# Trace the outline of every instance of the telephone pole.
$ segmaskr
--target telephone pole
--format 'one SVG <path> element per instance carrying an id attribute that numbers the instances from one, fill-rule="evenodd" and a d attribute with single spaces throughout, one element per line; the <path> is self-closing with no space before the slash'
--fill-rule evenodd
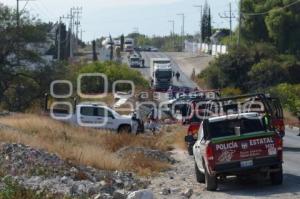
<path id="1" fill-rule="evenodd" d="M 70 25 L 69 30 L 70 28 L 70 33 L 69 33 L 70 35 L 70 39 L 69 37 L 70 41 L 70 46 L 69 44 L 70 48 L 70 58 L 73 59 L 73 27 L 74 17 L 73 12 L 74 8 L 71 8 L 70 11 Z"/>
<path id="2" fill-rule="evenodd" d="M 86 32 L 82 29 L 81 28 L 80 35 L 80 40 L 83 41 L 83 33 Z"/>
<path id="3" fill-rule="evenodd" d="M 59 30 L 58 37 L 58 51 L 57 54 L 58 52 L 57 56 L 57 60 L 60 61 L 61 59 L 61 31 L 62 17 L 60 17 L 59 20 L 59 28 L 58 32 Z"/>
<path id="4" fill-rule="evenodd" d="M 82 11 L 82 7 L 78 7 L 74 9 L 74 15 L 76 15 L 76 19 L 75 23 L 76 29 L 75 37 L 76 37 L 75 47 L 76 51 L 78 50 L 78 46 L 79 34 L 79 27 L 81 24 L 80 20 L 79 20 L 81 17 Z"/>
<path id="5" fill-rule="evenodd" d="M 232 10 L 232 6 L 230 2 L 229 7 L 229 14 L 228 16 L 225 12 L 224 15 L 222 15 L 219 13 L 220 18 L 229 19 L 230 27 L 230 40 L 232 40 L 232 22 L 234 18 L 237 18 L 233 15 Z"/>
<path id="6" fill-rule="evenodd" d="M 168 22 L 172 24 L 172 27 L 171 36 L 174 36 L 175 34 L 175 20 L 169 20 Z"/>
<path id="7" fill-rule="evenodd" d="M 185 34 L 185 14 L 184 13 L 180 13 L 176 15 L 183 17 L 182 18 L 182 33 L 181 33 L 183 37 Z"/>
<path id="8" fill-rule="evenodd" d="M 184 48 L 184 43 L 185 29 L 185 14 L 184 13 L 180 13 L 176 15 L 183 17 L 182 18 L 182 30 L 181 34 L 182 40 L 181 38 L 182 42 L 182 52 Z"/>
<path id="9" fill-rule="evenodd" d="M 240 0 L 239 11 L 239 20 L 238 35 L 238 39 L 237 43 L 238 41 L 238 46 L 240 46 L 241 35 L 241 31 L 242 19 L 243 16 L 242 11 L 242 6 L 243 0 Z"/>
<path id="10" fill-rule="evenodd" d="M 194 5 L 194 7 L 199 8 L 200 8 L 200 19 L 199 24 L 200 30 L 199 34 L 200 36 L 200 40 L 199 40 L 201 44 L 202 42 L 202 24 L 203 10 L 203 6 L 201 5 Z"/>
<path id="11" fill-rule="evenodd" d="M 173 40 L 173 48 L 175 49 L 176 44 L 175 35 L 175 20 L 169 20 L 168 22 L 172 24 L 172 27 L 171 36 Z"/>
<path id="12" fill-rule="evenodd" d="M 17 6 L 16 10 L 17 8 L 16 15 L 16 24 L 17 22 L 16 32 L 17 38 L 16 39 L 17 47 L 16 54 L 18 66 L 19 64 L 19 42 L 20 26 L 20 9 L 19 2 L 21 1 L 25 1 L 29 2 L 30 1 L 35 1 L 33 0 L 16 0 L 17 5 L 15 6 Z"/>

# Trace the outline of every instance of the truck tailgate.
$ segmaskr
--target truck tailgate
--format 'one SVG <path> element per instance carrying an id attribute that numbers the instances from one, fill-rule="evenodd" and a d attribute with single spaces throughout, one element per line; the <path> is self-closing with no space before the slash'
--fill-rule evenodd
<path id="1" fill-rule="evenodd" d="M 216 165 L 220 164 L 224 164 L 232 162 L 240 162 L 240 167 L 249 167 L 253 166 L 253 160 L 256 159 L 266 157 L 275 157 L 277 154 L 277 150 L 275 146 L 275 132 L 257 132 L 255 133 L 247 134 L 239 136 L 233 136 L 221 138 L 212 139 L 213 148 L 214 152 L 214 160 Z"/>

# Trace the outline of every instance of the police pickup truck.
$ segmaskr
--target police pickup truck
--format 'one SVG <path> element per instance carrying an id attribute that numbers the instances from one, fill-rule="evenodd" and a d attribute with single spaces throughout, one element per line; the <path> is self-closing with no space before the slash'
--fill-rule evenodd
<path id="1" fill-rule="evenodd" d="M 202 121 L 198 133 L 198 139 L 193 147 L 193 151 L 195 159 L 196 180 L 201 183 L 205 183 L 207 190 L 213 191 L 217 189 L 218 185 L 218 177 L 223 179 L 227 176 L 233 176 L 242 177 L 257 174 L 261 174 L 270 178 L 273 185 L 277 185 L 282 184 L 283 179 L 282 162 L 283 164 L 282 153 L 283 149 L 282 142 L 282 138 L 274 128 L 270 128 L 271 124 L 266 117 L 254 112 L 235 114 L 211 117 Z"/>

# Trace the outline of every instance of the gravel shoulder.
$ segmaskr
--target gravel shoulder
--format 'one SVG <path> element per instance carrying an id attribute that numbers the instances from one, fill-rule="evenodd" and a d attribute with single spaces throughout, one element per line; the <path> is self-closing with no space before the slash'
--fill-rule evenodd
<path id="1" fill-rule="evenodd" d="M 194 170 L 194 162 L 193 157 L 188 155 L 186 151 L 180 150 L 176 150 L 172 152 L 172 156 L 177 162 L 170 171 L 166 172 L 155 178 L 151 179 L 151 183 L 148 189 L 152 190 L 157 198 L 174 199 L 188 198 L 186 194 L 192 191 L 190 198 L 195 199 L 201 198 L 202 199 L 229 199 L 236 198 L 234 199 L 272 198 L 289 199 L 300 198 L 300 177 L 299 172 L 294 172 L 290 168 L 291 161 L 290 160 L 292 152 L 294 159 L 298 159 L 294 156 L 300 156 L 300 151 L 293 151 L 285 150 L 284 155 L 284 183 L 280 186 L 272 186 L 268 180 L 258 178 L 256 179 L 249 179 L 245 181 L 239 181 L 235 178 L 228 178 L 223 182 L 219 182 L 219 188 L 217 191 L 213 192 L 206 191 L 204 184 L 200 184 L 196 182 Z M 288 135 L 285 141 L 285 148 L 289 149 L 292 145 L 294 149 L 295 147 L 288 136 L 296 136 L 289 130 Z"/>
<path id="2" fill-rule="evenodd" d="M 199 55 L 191 54 L 193 53 L 179 52 L 167 52 L 169 53 L 164 53 L 169 56 L 174 60 L 176 61 L 176 62 L 184 73 L 189 77 L 192 75 L 194 68 L 197 75 L 198 74 L 200 73 L 208 66 L 209 62 L 213 60 L 214 59 L 212 56 L 204 54 Z"/>

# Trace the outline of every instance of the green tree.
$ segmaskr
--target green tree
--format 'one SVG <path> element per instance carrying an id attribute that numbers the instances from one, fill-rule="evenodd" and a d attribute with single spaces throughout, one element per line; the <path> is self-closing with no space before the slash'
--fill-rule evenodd
<path id="1" fill-rule="evenodd" d="M 212 34 L 211 17 L 211 12 L 210 7 L 207 2 L 208 1 L 206 1 L 204 6 L 202 19 L 201 23 L 202 37 L 202 41 L 209 41 Z"/>

